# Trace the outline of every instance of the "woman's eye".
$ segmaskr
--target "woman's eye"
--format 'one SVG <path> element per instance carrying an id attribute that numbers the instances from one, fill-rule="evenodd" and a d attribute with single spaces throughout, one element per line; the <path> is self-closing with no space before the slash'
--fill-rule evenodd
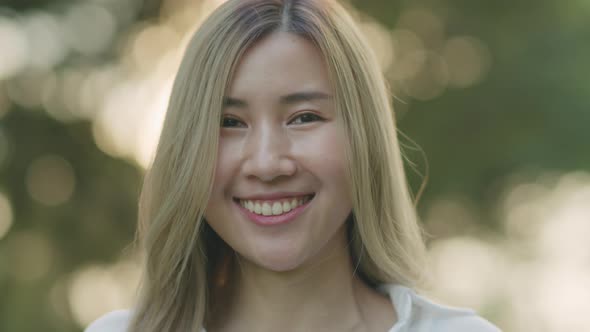
<path id="1" fill-rule="evenodd" d="M 321 117 L 313 113 L 303 113 L 296 117 L 292 122 L 292 123 L 299 124 L 305 123 L 312 122 L 315 120 L 323 120 Z M 300 120 L 302 121 L 297 121 Z"/>
<path id="2" fill-rule="evenodd" d="M 313 113 L 304 113 L 299 115 L 292 120 L 291 123 L 296 124 L 303 124 L 311 122 L 324 120 L 321 117 Z M 245 126 L 242 121 L 231 117 L 223 117 L 221 121 L 221 127 L 232 128 L 239 127 L 243 127 Z"/>
<path id="3" fill-rule="evenodd" d="M 242 122 L 234 118 L 228 117 L 223 117 L 221 121 L 221 127 L 236 127 L 240 125 L 241 123 Z"/>

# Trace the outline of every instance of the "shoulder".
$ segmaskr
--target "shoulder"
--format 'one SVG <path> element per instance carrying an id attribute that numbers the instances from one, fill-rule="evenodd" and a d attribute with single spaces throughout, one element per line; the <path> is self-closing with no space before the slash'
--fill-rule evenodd
<path id="1" fill-rule="evenodd" d="M 118 310 L 107 313 L 90 324 L 83 332 L 126 332 L 131 318 L 131 310 Z"/>
<path id="2" fill-rule="evenodd" d="M 406 330 L 401 331 L 416 332 L 421 332 L 425 331 L 434 332 L 501 332 L 501 330 L 487 320 L 477 314 L 474 310 L 467 308 L 454 307 L 437 303 L 426 297 L 418 294 L 412 289 L 399 285 L 385 285 L 384 290 L 388 292 L 398 313 L 399 322 L 395 325 L 404 325 Z"/>

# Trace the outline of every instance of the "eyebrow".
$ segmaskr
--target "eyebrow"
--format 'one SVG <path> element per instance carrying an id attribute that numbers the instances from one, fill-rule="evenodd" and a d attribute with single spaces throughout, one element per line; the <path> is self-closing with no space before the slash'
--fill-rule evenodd
<path id="1" fill-rule="evenodd" d="M 300 102 L 318 100 L 327 100 L 332 99 L 331 95 L 323 92 L 317 91 L 305 91 L 303 92 L 298 92 L 286 95 L 280 97 L 280 103 L 284 105 L 290 105 L 295 104 Z M 223 107 L 231 107 L 246 108 L 248 105 L 246 101 L 236 98 L 225 96 L 223 102 Z"/>

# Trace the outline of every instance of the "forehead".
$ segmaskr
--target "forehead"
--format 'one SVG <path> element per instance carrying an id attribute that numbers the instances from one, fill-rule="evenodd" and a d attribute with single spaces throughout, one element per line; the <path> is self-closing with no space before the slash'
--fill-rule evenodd
<path id="1" fill-rule="evenodd" d="M 324 58 L 312 42 L 300 36 L 285 32 L 275 32 L 254 44 L 240 59 L 229 88 L 229 96 L 244 97 L 263 93 L 268 94 L 284 94 L 303 89 L 314 89 L 323 90 L 327 93 L 331 93 L 331 86 L 327 69 Z"/>

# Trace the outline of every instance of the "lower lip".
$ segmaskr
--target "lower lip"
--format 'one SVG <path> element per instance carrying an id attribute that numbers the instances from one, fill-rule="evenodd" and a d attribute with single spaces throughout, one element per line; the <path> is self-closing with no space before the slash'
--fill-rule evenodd
<path id="1" fill-rule="evenodd" d="M 308 207 L 315 197 L 315 196 L 309 200 L 305 203 L 286 213 L 279 215 L 275 215 L 265 216 L 256 214 L 250 211 L 235 201 L 234 202 L 243 214 L 251 221 L 258 225 L 263 226 L 271 226 L 280 225 L 288 223 L 292 221 L 305 211 L 306 208 Z"/>

